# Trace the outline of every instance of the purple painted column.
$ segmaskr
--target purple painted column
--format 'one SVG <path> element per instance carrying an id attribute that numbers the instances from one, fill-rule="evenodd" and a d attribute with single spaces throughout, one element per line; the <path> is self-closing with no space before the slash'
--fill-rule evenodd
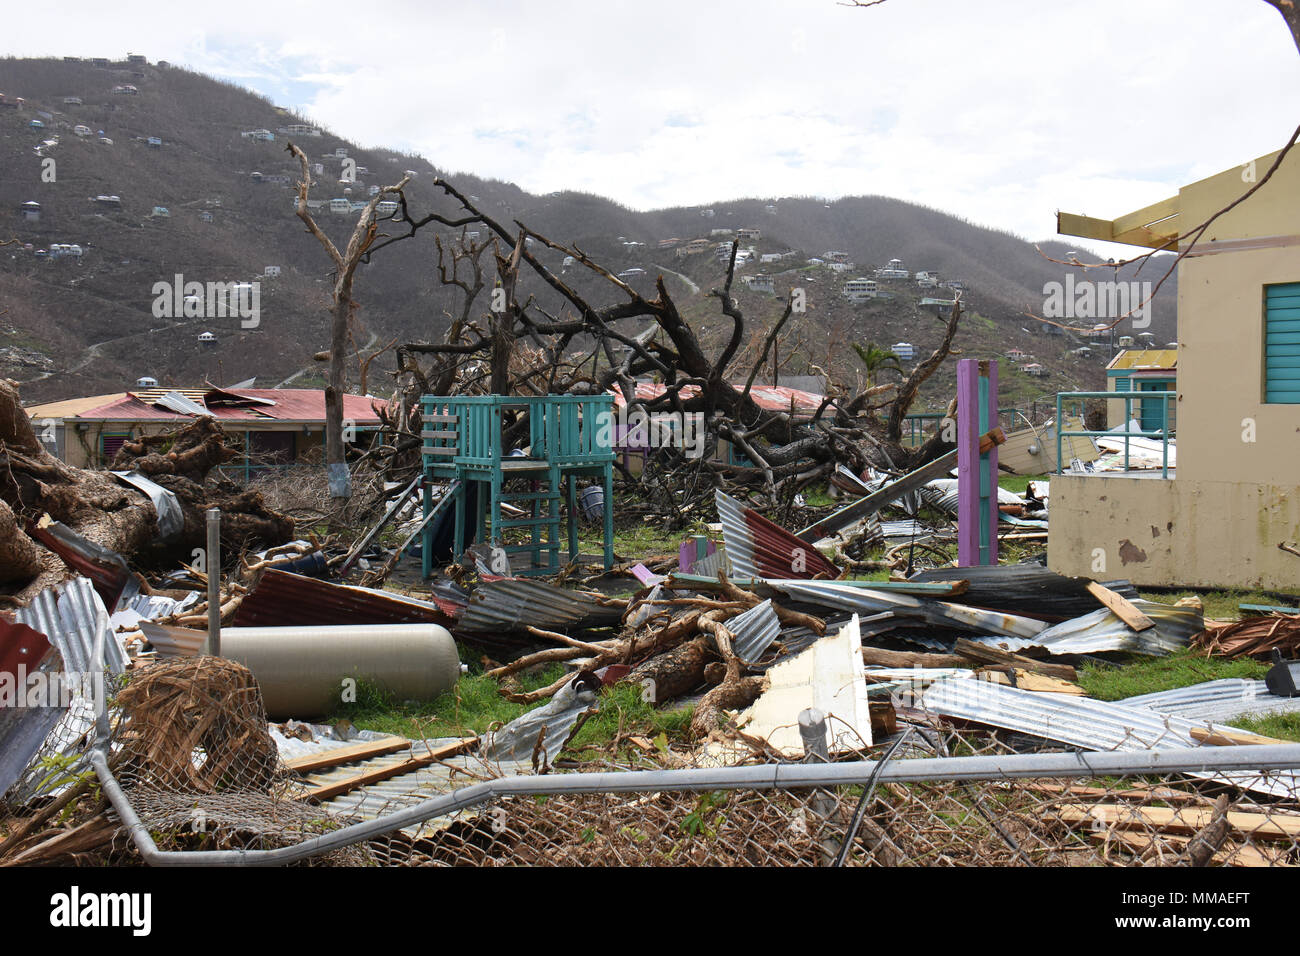
<path id="1" fill-rule="evenodd" d="M 958 565 L 963 566 L 997 564 L 998 489 L 997 446 L 982 456 L 979 452 L 979 437 L 997 422 L 997 362 L 964 359 L 958 361 L 958 435 Z"/>

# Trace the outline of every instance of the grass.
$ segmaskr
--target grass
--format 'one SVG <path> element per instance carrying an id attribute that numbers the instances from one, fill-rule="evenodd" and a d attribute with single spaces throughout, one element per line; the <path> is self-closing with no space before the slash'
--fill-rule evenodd
<path id="1" fill-rule="evenodd" d="M 508 722 L 546 702 L 530 705 L 514 704 L 499 695 L 497 680 L 477 674 L 467 674 L 460 679 L 455 688 L 432 701 L 408 702 L 396 701 L 379 689 L 363 681 L 358 685 L 358 701 L 342 705 L 326 722 L 347 718 L 358 728 L 399 735 L 416 739 L 474 735 L 482 733 L 496 724 Z M 525 691 L 548 686 L 564 674 L 563 665 L 555 664 L 537 673 L 521 675 L 520 683 Z M 462 659 L 471 656 L 462 650 Z"/>
<path id="2" fill-rule="evenodd" d="M 1161 658 L 1137 658 L 1118 668 L 1086 664 L 1078 671 L 1078 684 L 1091 696 L 1100 700 L 1113 701 L 1133 696 L 1171 689 L 1224 678 L 1262 679 L 1268 669 L 1266 665 L 1250 659 L 1227 660 L 1216 658 L 1207 659 L 1189 648 Z"/>
<path id="3" fill-rule="evenodd" d="M 1300 741 L 1300 713 L 1277 713 L 1252 716 L 1244 716 L 1229 722 L 1229 725 L 1256 734 L 1285 740 Z"/>
<path id="4" fill-rule="evenodd" d="M 428 702 L 399 702 L 364 680 L 359 684 L 357 702 L 343 705 L 325 722 L 332 723 L 345 717 L 357 728 L 398 735 L 417 740 L 478 735 L 548 703 L 548 699 L 527 705 L 512 703 L 500 695 L 497 681 L 479 674 L 463 676 L 454 689 Z M 690 722 L 693 708 L 659 710 L 643 699 L 640 685 L 618 685 L 602 690 L 599 710 L 581 727 L 571 747 L 586 759 L 607 747 L 620 732 L 642 735 L 663 743 L 681 738 Z M 548 686 L 564 674 L 563 664 L 553 664 L 535 673 L 521 675 L 520 683 L 525 691 Z"/>
<path id="5" fill-rule="evenodd" d="M 1049 476 L 1045 475 L 1004 475 L 999 476 L 999 484 L 1001 488 L 1019 495 L 1025 495 L 1029 481 L 1043 481 L 1048 480 Z"/>
<path id="6" fill-rule="evenodd" d="M 1139 596 L 1146 600 L 1172 604 L 1183 598 L 1196 596 L 1201 599 L 1206 619 L 1223 620 L 1237 620 L 1242 616 L 1238 608 L 1241 603 L 1275 605 L 1279 603 L 1277 597 L 1260 591 L 1230 590 L 1200 591 L 1189 590 L 1171 593 L 1143 592 L 1139 589 Z M 1292 594 L 1290 603 L 1300 607 L 1300 595 Z"/>

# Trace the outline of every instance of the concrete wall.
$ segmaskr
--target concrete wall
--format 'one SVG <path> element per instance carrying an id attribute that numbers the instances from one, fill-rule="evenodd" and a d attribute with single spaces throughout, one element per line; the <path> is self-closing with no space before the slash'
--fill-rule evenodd
<path id="1" fill-rule="evenodd" d="M 1141 585 L 1294 589 L 1300 585 L 1300 557 L 1278 549 L 1279 542 L 1294 542 L 1300 535 L 1300 490 L 1293 479 L 1289 484 L 1197 481 L 1183 475 L 1181 449 L 1177 479 L 1058 475 L 1051 477 L 1049 567 L 1060 573 L 1098 578 L 1128 578 Z"/>

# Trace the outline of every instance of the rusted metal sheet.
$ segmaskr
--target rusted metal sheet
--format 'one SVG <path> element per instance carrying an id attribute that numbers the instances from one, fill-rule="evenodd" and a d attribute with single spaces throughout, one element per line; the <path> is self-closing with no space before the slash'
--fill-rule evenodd
<path id="1" fill-rule="evenodd" d="M 541 580 L 508 578 L 482 584 L 474 590 L 458 622 L 458 631 L 478 635 L 524 630 L 529 625 L 552 630 L 579 629 L 614 625 L 620 621 L 627 605 L 626 600 L 609 598 L 596 594 L 565 589 Z"/>
<path id="2" fill-rule="evenodd" d="M 811 579 L 818 576 L 838 578 L 841 572 L 807 541 L 801 540 L 719 489 L 716 493 L 717 508 L 723 527 L 726 555 L 734 574 L 750 578 Z"/>
<path id="3" fill-rule="evenodd" d="M 264 571 L 255 588 L 242 600 L 232 625 L 241 627 L 358 624 L 436 623 L 450 628 L 452 619 L 436 605 L 401 595 L 335 584 L 269 568 Z"/>

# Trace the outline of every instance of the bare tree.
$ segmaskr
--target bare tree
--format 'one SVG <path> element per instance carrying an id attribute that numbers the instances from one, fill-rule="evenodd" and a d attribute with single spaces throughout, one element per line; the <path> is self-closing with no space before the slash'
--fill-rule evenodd
<path id="1" fill-rule="evenodd" d="M 384 187 L 372 197 L 360 213 L 345 249 L 341 251 L 316 223 L 308 208 L 308 194 L 312 182 L 308 158 L 300 148 L 291 142 L 285 148 L 299 160 L 301 168 L 296 213 L 326 251 L 334 265 L 334 283 L 332 287 L 328 384 L 325 393 L 326 415 L 325 438 L 325 459 L 329 475 L 330 496 L 334 499 L 351 498 L 352 489 L 343 432 L 343 413 L 346 390 L 346 358 L 351 320 L 355 306 L 352 293 L 356 270 L 379 235 L 374 211 L 385 195 L 401 194 L 410 177 L 404 177 L 397 185 Z"/>

